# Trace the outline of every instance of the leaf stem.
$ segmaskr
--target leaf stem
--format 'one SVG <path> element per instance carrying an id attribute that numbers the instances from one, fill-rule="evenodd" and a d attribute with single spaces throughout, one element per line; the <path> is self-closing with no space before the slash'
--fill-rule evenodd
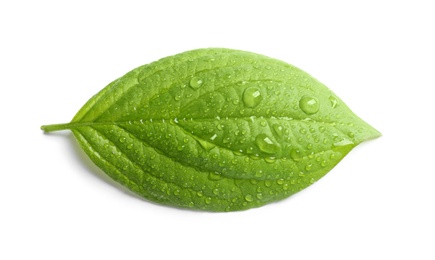
<path id="1" fill-rule="evenodd" d="M 42 130 L 45 132 L 51 132 L 55 131 L 66 130 L 75 128 L 79 127 L 90 126 L 98 124 L 103 124 L 105 123 L 86 122 L 74 122 L 70 123 L 54 124 L 49 125 L 45 125 L 41 126 L 41 130 Z"/>
<path id="2" fill-rule="evenodd" d="M 68 123 L 65 123 L 61 124 L 57 124 L 45 125 L 41 126 L 41 130 L 43 130 L 45 132 L 50 132 L 64 130 L 70 129 L 74 124 Z"/>

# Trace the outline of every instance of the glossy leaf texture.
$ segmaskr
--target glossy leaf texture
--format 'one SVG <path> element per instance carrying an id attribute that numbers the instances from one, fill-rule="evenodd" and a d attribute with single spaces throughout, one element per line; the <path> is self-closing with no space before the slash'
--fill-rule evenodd
<path id="1" fill-rule="evenodd" d="M 46 132 L 66 129 L 70 129 L 83 149 L 95 164 L 113 179 L 146 199 L 165 205 L 211 211 L 235 211 L 256 207 L 285 198 L 305 188 L 318 180 L 334 167 L 350 150 L 363 141 L 380 136 L 380 133 L 359 118 L 330 90 L 321 83 L 300 69 L 281 61 L 257 54 L 238 50 L 209 48 L 190 51 L 166 58 L 137 68 L 111 83 L 88 101 L 68 124 L 42 126 Z"/>

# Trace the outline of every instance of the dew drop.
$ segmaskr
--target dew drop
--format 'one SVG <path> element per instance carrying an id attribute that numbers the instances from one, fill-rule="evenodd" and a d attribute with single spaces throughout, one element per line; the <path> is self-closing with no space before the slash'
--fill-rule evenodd
<path id="1" fill-rule="evenodd" d="M 255 177 L 262 177 L 263 176 L 263 172 L 260 170 L 255 173 Z"/>
<path id="2" fill-rule="evenodd" d="M 121 143 L 125 143 L 126 142 L 126 138 L 124 137 L 120 137 L 119 140 Z"/>
<path id="3" fill-rule="evenodd" d="M 210 172 L 208 175 L 208 179 L 212 181 L 218 181 L 222 179 L 222 175 L 218 172 Z"/>
<path id="4" fill-rule="evenodd" d="M 130 143 L 130 144 L 127 145 L 127 149 L 131 150 L 132 149 L 134 145 Z"/>
<path id="5" fill-rule="evenodd" d="M 326 129 L 324 126 L 320 126 L 319 128 L 319 132 L 323 133 Z"/>
<path id="6" fill-rule="evenodd" d="M 243 94 L 243 101 L 246 107 L 252 108 L 257 106 L 262 100 L 263 98 L 261 94 L 260 89 L 256 87 L 250 87 L 246 88 Z"/>
<path id="7" fill-rule="evenodd" d="M 292 149 L 294 150 L 291 150 L 290 154 L 291 158 L 295 161 L 299 161 L 302 160 L 303 156 L 301 152 L 299 151 L 301 150 L 296 149 Z"/>
<path id="8" fill-rule="evenodd" d="M 316 113 L 319 109 L 320 103 L 319 105 L 319 101 L 316 98 L 308 96 L 303 96 L 300 100 L 299 102 L 299 106 L 303 112 L 304 112 L 307 114 L 312 114 Z"/>
<path id="9" fill-rule="evenodd" d="M 249 158 L 253 160 L 259 160 L 260 158 L 259 154 L 252 154 L 248 156 L 250 157 Z"/>
<path id="10" fill-rule="evenodd" d="M 207 204 L 210 204 L 212 200 L 212 198 L 211 197 L 207 197 L 205 200 L 206 205 Z"/>
<path id="11" fill-rule="evenodd" d="M 273 127 L 273 129 L 278 136 L 281 137 L 282 137 L 283 133 L 283 129 L 284 130 L 282 126 L 278 124 L 274 124 Z"/>
<path id="12" fill-rule="evenodd" d="M 197 77 L 193 77 L 190 81 L 189 86 L 190 84 L 190 87 L 196 90 L 196 89 L 200 88 L 203 83 L 203 80 Z"/>
<path id="13" fill-rule="evenodd" d="M 263 159 L 266 161 L 264 162 L 270 163 L 274 163 L 276 161 L 276 157 L 267 157 Z"/>
<path id="14" fill-rule="evenodd" d="M 198 143 L 205 149 L 203 150 L 209 151 L 214 148 L 216 147 L 216 145 L 201 139 L 197 139 Z"/>
<path id="15" fill-rule="evenodd" d="M 323 167 L 326 167 L 327 163 L 326 159 L 325 161 L 324 159 L 321 163 L 322 168 Z"/>
<path id="16" fill-rule="evenodd" d="M 245 199 L 247 202 L 252 202 L 253 200 L 253 199 L 252 195 L 247 195 L 246 194 Z"/>
<path id="17" fill-rule="evenodd" d="M 266 134 L 260 134 L 256 136 L 255 142 L 256 144 L 261 151 L 265 153 L 272 154 L 278 152 L 280 148 L 279 147 L 275 142 L 270 139 Z"/>
<path id="18" fill-rule="evenodd" d="M 337 147 L 341 146 L 345 146 L 354 144 L 351 140 L 344 138 L 334 143 L 333 145 Z"/>
<path id="19" fill-rule="evenodd" d="M 338 101 L 334 96 L 330 96 L 329 99 L 331 103 L 332 108 L 335 108 L 337 106 L 338 102 Z"/>

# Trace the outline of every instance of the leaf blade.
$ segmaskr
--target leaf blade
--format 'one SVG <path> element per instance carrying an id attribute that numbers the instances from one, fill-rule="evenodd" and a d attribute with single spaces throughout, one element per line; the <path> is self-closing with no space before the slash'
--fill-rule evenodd
<path id="1" fill-rule="evenodd" d="M 86 103 L 69 124 L 41 127 L 46 131 L 70 128 L 85 152 L 91 160 L 112 178 L 143 197 L 162 204 L 213 211 L 226 211 L 241 210 L 259 206 L 285 198 L 307 187 L 325 175 L 351 150 L 361 142 L 379 136 L 377 131 L 354 114 L 332 91 L 303 71 L 289 64 L 257 54 L 229 49 L 200 49 L 172 56 L 137 68 L 111 83 Z"/>

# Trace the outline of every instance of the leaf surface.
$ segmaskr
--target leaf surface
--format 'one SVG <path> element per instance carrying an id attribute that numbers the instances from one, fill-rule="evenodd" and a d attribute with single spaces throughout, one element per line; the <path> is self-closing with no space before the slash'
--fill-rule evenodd
<path id="1" fill-rule="evenodd" d="M 256 207 L 285 198 L 307 187 L 325 175 L 354 147 L 363 141 L 380 136 L 380 133 L 359 118 L 330 90 L 321 83 L 300 69 L 281 61 L 253 53 L 235 50 L 210 48 L 190 51 L 166 58 L 137 68 L 111 83 L 88 101 L 68 124 L 42 126 L 46 132 L 66 129 L 71 130 L 83 149 L 96 165 L 112 178 L 143 197 L 162 204 L 213 211 L 233 211 Z"/>

